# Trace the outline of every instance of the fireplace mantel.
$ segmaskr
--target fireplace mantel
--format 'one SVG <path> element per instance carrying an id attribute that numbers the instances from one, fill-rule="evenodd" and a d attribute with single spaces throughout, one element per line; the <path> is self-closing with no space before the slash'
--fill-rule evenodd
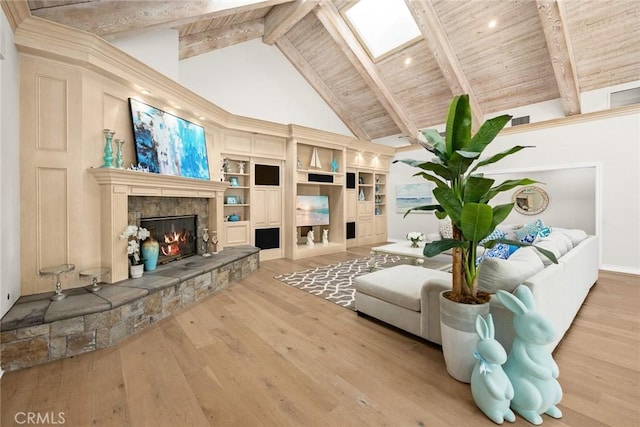
<path id="1" fill-rule="evenodd" d="M 205 198 L 209 200 L 209 229 L 217 232 L 219 241 L 224 242 L 223 212 L 224 190 L 229 187 L 229 183 L 179 177 L 121 169 L 109 168 L 91 168 L 87 169 L 95 178 L 100 187 L 101 197 L 101 216 L 100 220 L 101 232 L 101 258 L 103 266 L 111 268 L 111 284 L 128 278 L 128 260 L 126 254 L 126 242 L 117 238 L 128 224 L 128 196 L 183 197 Z M 219 243 L 218 250 L 223 249 Z"/>

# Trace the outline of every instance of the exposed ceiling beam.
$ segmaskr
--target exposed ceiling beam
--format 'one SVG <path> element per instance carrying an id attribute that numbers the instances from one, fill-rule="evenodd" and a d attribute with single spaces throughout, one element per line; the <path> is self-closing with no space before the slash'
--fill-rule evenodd
<path id="1" fill-rule="evenodd" d="M 145 1 L 103 1 L 80 3 L 34 10 L 33 15 L 87 31 L 98 35 L 108 40 L 113 40 L 118 38 L 142 33 L 151 29 L 174 28 L 200 20 L 222 17 L 286 3 L 292 0 L 267 0 L 257 3 L 233 8 L 226 8 L 233 4 L 233 0 L 189 1 L 159 1 L 147 0 Z"/>
<path id="2" fill-rule="evenodd" d="M 411 12 L 427 44 L 451 90 L 453 95 L 468 94 L 470 105 L 472 112 L 473 126 L 476 130 L 484 121 L 484 115 L 471 86 L 462 68 L 452 47 L 449 42 L 446 32 L 431 1 L 417 0 L 404 0 Z"/>
<path id="3" fill-rule="evenodd" d="M 551 60 L 551 64 L 555 75 L 565 115 L 570 116 L 581 112 L 579 83 L 577 77 L 571 44 L 566 21 L 563 17 L 561 4 L 556 1 L 537 0 L 537 7 L 545 37 Z"/>
<path id="4" fill-rule="evenodd" d="M 264 32 L 264 19 L 256 19 L 254 20 L 235 24 L 222 28 L 181 36 L 179 40 L 179 56 L 180 60 L 199 55 L 218 49 L 230 46 L 263 36 Z"/>
<path id="5" fill-rule="evenodd" d="M 265 29 L 263 38 L 263 42 L 269 45 L 273 44 L 286 33 L 305 16 L 316 7 L 320 0 L 297 0 L 290 3 L 279 5 L 272 8 L 265 18 Z"/>
<path id="6" fill-rule="evenodd" d="M 321 2 L 319 7 L 315 9 L 315 13 L 327 31 L 345 55 L 373 92 L 401 132 L 406 135 L 414 144 L 418 132 L 417 127 L 407 115 L 396 100 L 384 80 L 376 65 L 371 60 L 366 52 L 347 25 L 332 2 Z"/>
<path id="7" fill-rule="evenodd" d="M 356 137 L 363 140 L 369 140 L 371 139 L 363 129 L 359 125 L 348 109 L 344 107 L 338 98 L 328 87 L 320 77 L 316 73 L 313 68 L 299 52 L 286 36 L 278 38 L 275 44 L 316 91 Z"/>

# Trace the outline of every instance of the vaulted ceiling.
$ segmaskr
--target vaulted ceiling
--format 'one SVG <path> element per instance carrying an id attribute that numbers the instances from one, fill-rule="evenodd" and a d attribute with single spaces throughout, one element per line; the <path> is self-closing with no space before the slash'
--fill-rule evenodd
<path id="1" fill-rule="evenodd" d="M 399 134 L 414 138 L 418 129 L 442 123 L 451 96 L 469 92 L 476 124 L 484 115 L 549 100 L 561 99 L 565 115 L 581 113 L 579 93 L 640 79 L 640 3 L 634 0 L 474 0 L 405 0 L 422 34 L 418 39 L 373 61 L 341 13 L 355 2 L 346 0 L 267 0 L 254 4 L 223 9 L 223 4 L 241 4 L 238 0 L 180 1 L 39 0 L 28 0 L 28 5 L 33 15 L 84 30 L 110 40 L 163 28 L 173 28 L 179 31 L 180 60 L 256 38 L 276 46 L 316 90 L 357 138 L 374 139 Z M 490 30 L 487 23 L 495 19 L 499 24 Z"/>

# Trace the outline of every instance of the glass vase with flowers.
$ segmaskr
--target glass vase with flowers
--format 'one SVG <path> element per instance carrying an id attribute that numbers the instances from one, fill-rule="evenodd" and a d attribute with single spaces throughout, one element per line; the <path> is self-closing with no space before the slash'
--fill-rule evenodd
<path id="1" fill-rule="evenodd" d="M 140 254 L 140 242 L 148 238 L 150 235 L 149 231 L 145 228 L 134 225 L 128 225 L 119 237 L 122 240 L 128 240 L 127 245 L 127 254 L 129 258 L 131 269 L 130 267 L 131 277 L 134 278 L 142 277 L 144 266 Z"/>

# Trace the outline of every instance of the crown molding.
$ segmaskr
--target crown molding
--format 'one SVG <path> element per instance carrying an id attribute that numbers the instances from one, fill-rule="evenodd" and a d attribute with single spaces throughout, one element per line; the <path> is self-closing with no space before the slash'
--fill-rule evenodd
<path id="1" fill-rule="evenodd" d="M 19 28 L 23 21 L 32 16 L 28 6 L 27 2 L 18 0 L 13 1 L 1 0 L 0 4 L 5 15 L 14 33 Z"/>
<path id="2" fill-rule="evenodd" d="M 288 125 L 231 114 L 161 73 L 129 55 L 98 36 L 37 17 L 30 16 L 23 20 L 15 35 L 15 45 L 21 54 L 32 55 L 81 67 L 129 88 L 136 93 L 146 90 L 151 92 L 150 97 L 168 105 L 180 104 L 183 110 L 196 117 L 203 116 L 207 123 L 223 128 L 280 137 L 299 137 L 345 145 L 351 144 L 358 140 L 342 135 L 292 124 Z M 370 142 L 369 150 L 376 146 Z"/>

